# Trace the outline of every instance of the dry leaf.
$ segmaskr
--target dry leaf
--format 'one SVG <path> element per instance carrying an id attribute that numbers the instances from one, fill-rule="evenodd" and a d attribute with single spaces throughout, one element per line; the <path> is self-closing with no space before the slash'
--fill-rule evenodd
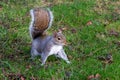
<path id="1" fill-rule="evenodd" d="M 73 33 L 76 33 L 77 31 L 77 30 L 73 28 L 74 29 L 71 29 L 72 34 Z"/>
<path id="2" fill-rule="evenodd" d="M 88 25 L 86 26 L 92 25 L 92 21 L 88 21 L 86 25 Z"/>
<path id="3" fill-rule="evenodd" d="M 114 62 L 113 61 L 113 59 L 112 54 L 106 54 L 106 56 L 100 56 L 99 55 L 98 60 L 100 60 L 104 63 L 106 64 Z"/>
<path id="4" fill-rule="evenodd" d="M 87 80 L 96 80 L 100 79 L 101 75 L 100 77 L 100 74 L 97 73 L 96 75 L 91 75 L 87 77 Z"/>
<path id="5" fill-rule="evenodd" d="M 96 80 L 97 79 L 101 77 L 100 74 L 97 73 L 95 76 Z"/>
<path id="6" fill-rule="evenodd" d="M 16 79 L 21 80 L 25 80 L 25 77 L 21 74 L 17 73 L 19 74 L 10 73 L 8 74 L 6 74 L 6 78 L 7 76 L 9 80 L 18 80 Z"/>
<path id="7" fill-rule="evenodd" d="M 22 76 L 21 75 L 20 80 L 24 80 L 26 79 Z"/>
<path id="8" fill-rule="evenodd" d="M 114 30 L 110 30 L 109 33 L 109 35 L 113 35 L 117 37 L 119 36 L 119 33 L 118 32 Z"/>
<path id="9" fill-rule="evenodd" d="M 87 77 L 87 80 L 91 80 L 94 79 L 94 75 L 91 75 Z"/>

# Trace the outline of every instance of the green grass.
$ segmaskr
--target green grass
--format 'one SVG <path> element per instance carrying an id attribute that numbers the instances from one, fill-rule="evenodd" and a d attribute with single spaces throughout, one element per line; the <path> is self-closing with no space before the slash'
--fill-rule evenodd
<path id="1" fill-rule="evenodd" d="M 48 0 L 45 2 L 35 0 L 35 1 L 30 0 L 20 1 L 11 0 L 5 1 L 7 0 L 3 1 L 0 1 L 0 80 L 10 80 L 17 79 L 22 80 L 22 78 L 26 79 L 27 80 L 33 79 L 44 80 L 86 80 L 88 76 L 97 74 L 97 72 L 101 76 L 100 80 L 119 80 L 120 78 L 120 41 L 120 12 L 119 8 L 120 6 L 119 0 L 62 0 Z M 55 58 L 54 56 L 49 57 L 46 63 L 43 67 L 40 66 L 41 62 L 40 61 L 40 57 L 36 57 L 36 59 L 32 61 L 30 59 L 30 52 L 31 42 L 28 29 L 30 22 L 29 10 L 35 7 L 39 7 L 37 6 L 44 7 L 50 6 L 51 10 L 53 11 L 54 17 L 54 21 L 52 27 L 48 32 L 51 33 L 59 28 L 63 27 L 67 28 L 67 30 L 63 32 L 66 37 L 69 44 L 69 45 L 64 47 L 65 51 L 69 58 L 72 64 L 68 64 L 63 61 L 63 60 Z M 96 58 L 99 56 L 103 56 L 109 53 L 111 53 L 113 57 L 113 63 L 104 65 L 101 61 Z M 88 24 L 88 22 L 90 22 L 93 24 Z M 110 32 L 113 31 L 114 33 Z M 93 55 L 88 55 L 91 54 Z"/>

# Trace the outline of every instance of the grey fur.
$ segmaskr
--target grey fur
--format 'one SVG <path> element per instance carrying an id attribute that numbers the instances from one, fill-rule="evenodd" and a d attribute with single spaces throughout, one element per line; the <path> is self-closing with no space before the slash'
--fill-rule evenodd
<path id="1" fill-rule="evenodd" d="M 53 36 L 46 36 L 45 38 L 41 38 L 41 37 L 34 39 L 32 43 L 31 55 L 32 59 L 36 56 L 38 55 L 42 57 L 41 58 L 42 64 L 40 65 L 44 65 L 46 61 L 49 56 L 54 54 L 58 57 L 63 59 L 64 60 L 68 63 L 70 63 L 65 52 L 64 53 L 63 46 L 59 44 L 56 44 L 54 41 L 54 40 Z M 51 50 L 52 47 L 56 45 L 57 46 L 58 45 L 62 47 L 59 51 L 52 54 L 50 54 Z"/>

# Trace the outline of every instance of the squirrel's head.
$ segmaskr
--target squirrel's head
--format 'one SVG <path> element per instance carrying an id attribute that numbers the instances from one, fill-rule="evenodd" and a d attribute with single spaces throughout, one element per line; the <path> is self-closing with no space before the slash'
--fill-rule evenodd
<path id="1" fill-rule="evenodd" d="M 67 44 L 65 36 L 63 35 L 61 30 L 57 30 L 59 31 L 53 33 L 53 37 L 56 44 L 59 45 L 66 45 Z"/>

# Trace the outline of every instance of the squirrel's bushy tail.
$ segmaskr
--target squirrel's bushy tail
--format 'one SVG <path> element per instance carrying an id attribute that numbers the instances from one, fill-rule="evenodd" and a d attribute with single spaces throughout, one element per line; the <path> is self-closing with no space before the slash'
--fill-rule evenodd
<path id="1" fill-rule="evenodd" d="M 51 27 L 53 20 L 53 14 L 50 10 L 49 8 L 45 9 L 41 8 L 34 8 L 36 9 L 31 9 L 30 12 L 31 18 L 31 22 L 29 28 L 31 38 L 34 39 L 40 36 L 42 36 L 42 35 L 47 29 Z"/>

